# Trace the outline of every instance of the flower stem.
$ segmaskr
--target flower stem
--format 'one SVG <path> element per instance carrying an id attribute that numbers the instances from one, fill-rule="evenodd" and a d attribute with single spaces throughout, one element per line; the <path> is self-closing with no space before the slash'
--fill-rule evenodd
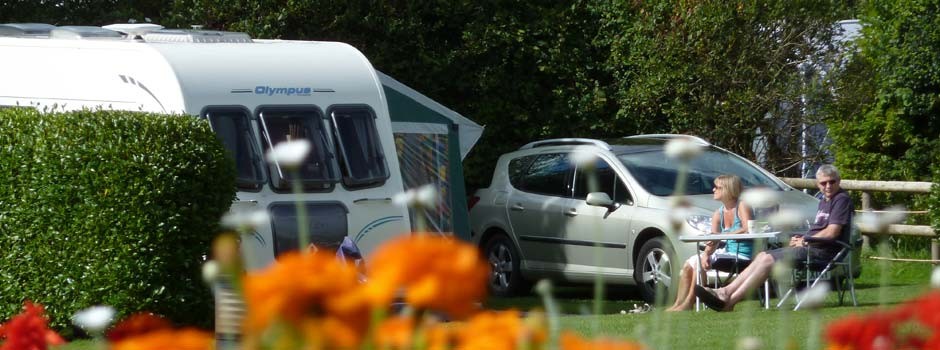
<path id="1" fill-rule="evenodd" d="M 809 328 L 809 332 L 807 342 L 807 350 L 819 349 L 819 339 L 821 335 L 820 328 L 821 327 L 820 312 L 818 309 L 814 309 L 811 313 Z"/>
<path id="2" fill-rule="evenodd" d="M 601 272 L 603 249 L 600 244 L 602 240 L 602 227 L 594 227 L 595 239 L 594 260 L 594 264 L 598 271 L 595 275 L 594 282 L 594 293 L 593 312 L 594 316 L 593 324 L 595 333 L 599 331 L 600 316 L 603 312 L 603 308 L 605 293 L 604 279 Z M 593 167 L 588 167 L 586 171 L 588 193 L 594 192 L 598 191 L 598 183 L 595 172 Z M 597 221 L 595 221 L 595 226 L 597 226 Z"/>
<path id="3" fill-rule="evenodd" d="M 294 192 L 297 217 L 298 229 L 298 251 L 305 253 L 309 251 L 309 227 L 308 227 L 306 207 L 303 201 L 303 186 L 299 179 L 301 178 L 298 170 L 295 169 L 291 171 L 291 175 L 292 192 Z"/>
<path id="4" fill-rule="evenodd" d="M 880 278 L 879 279 L 880 285 L 878 297 L 878 305 L 883 307 L 886 303 L 890 276 L 890 269 L 888 265 L 888 260 L 884 259 L 879 261 Z M 881 242 L 878 246 L 878 252 L 879 256 L 889 257 L 891 253 L 890 248 L 886 242 Z"/>
<path id="5" fill-rule="evenodd" d="M 535 290 L 542 298 L 545 309 L 546 310 L 548 326 L 548 340 L 547 349 L 558 349 L 558 337 L 560 328 L 559 323 L 559 313 L 558 306 L 552 295 L 552 286 L 550 281 L 542 279 L 537 284 Z"/>

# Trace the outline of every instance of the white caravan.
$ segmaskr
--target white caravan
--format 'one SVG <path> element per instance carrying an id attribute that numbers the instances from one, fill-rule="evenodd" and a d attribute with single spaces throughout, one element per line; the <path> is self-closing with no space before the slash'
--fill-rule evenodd
<path id="1" fill-rule="evenodd" d="M 337 243 L 347 236 L 358 238 L 357 245 L 366 253 L 391 237 L 409 232 L 411 226 L 406 209 L 392 203 L 391 198 L 403 189 L 386 99 L 376 71 L 360 51 L 344 43 L 267 40 L 254 40 L 242 33 L 193 30 L 166 30 L 152 24 L 97 27 L 57 27 L 41 24 L 0 24 L 0 106 L 28 106 L 43 110 L 108 109 L 196 115 L 206 118 L 236 161 L 239 187 L 233 209 L 268 208 L 272 222 L 249 237 L 242 237 L 250 269 L 268 265 L 277 254 L 297 248 L 297 220 L 290 180 L 295 176 L 263 161 L 263 155 L 271 146 L 288 139 L 307 138 L 313 145 L 313 152 L 298 172 L 304 188 L 303 198 L 312 242 Z"/>

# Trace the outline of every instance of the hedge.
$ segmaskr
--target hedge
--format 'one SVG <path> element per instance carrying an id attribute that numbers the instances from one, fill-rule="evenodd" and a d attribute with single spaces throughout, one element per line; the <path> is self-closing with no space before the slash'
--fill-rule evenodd
<path id="1" fill-rule="evenodd" d="M 127 112 L 95 111 L 43 114 L 24 108 L 0 109 L 0 245 L 0 320 L 19 313 L 25 299 L 45 305 L 53 326 L 68 333 L 71 314 L 90 305 L 111 305 L 122 315 L 145 310 L 160 314 L 180 323 L 203 325 L 211 323 L 212 297 L 200 277 L 200 268 L 221 215 L 228 209 L 235 197 L 235 172 L 233 163 L 204 120 L 188 116 L 172 116 Z"/>

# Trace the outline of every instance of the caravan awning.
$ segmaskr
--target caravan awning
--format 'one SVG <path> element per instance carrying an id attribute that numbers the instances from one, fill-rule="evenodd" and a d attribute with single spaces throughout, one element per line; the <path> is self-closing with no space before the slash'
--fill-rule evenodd
<path id="1" fill-rule="evenodd" d="M 422 105 L 429 110 L 446 118 L 451 120 L 454 124 L 458 125 L 458 129 L 461 160 L 465 158 L 469 152 L 482 135 L 484 127 L 433 100 L 383 73 L 377 71 L 380 82 L 386 87 L 392 89 Z M 416 122 L 414 127 L 423 128 L 428 128 L 433 127 L 428 125 L 419 126 Z M 426 132 L 430 130 L 414 130 L 421 132 Z M 402 125 L 407 126 L 406 124 L 398 123 Z"/>

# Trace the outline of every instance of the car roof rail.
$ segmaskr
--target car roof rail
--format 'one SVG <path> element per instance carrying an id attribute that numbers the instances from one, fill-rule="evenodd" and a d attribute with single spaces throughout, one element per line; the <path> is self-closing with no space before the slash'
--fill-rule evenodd
<path id="1" fill-rule="evenodd" d="M 711 144 L 703 138 L 696 136 L 692 135 L 678 134 L 643 134 L 639 135 L 628 136 L 624 138 L 644 138 L 667 139 L 672 139 L 685 138 L 689 140 L 700 144 L 706 146 L 710 146 Z"/>
<path id="2" fill-rule="evenodd" d="M 610 145 L 606 142 L 594 139 L 582 138 L 560 138 L 558 139 L 551 139 L 531 142 L 519 148 L 520 150 L 525 149 L 531 149 L 540 147 L 570 145 L 593 145 L 610 151 Z"/>

